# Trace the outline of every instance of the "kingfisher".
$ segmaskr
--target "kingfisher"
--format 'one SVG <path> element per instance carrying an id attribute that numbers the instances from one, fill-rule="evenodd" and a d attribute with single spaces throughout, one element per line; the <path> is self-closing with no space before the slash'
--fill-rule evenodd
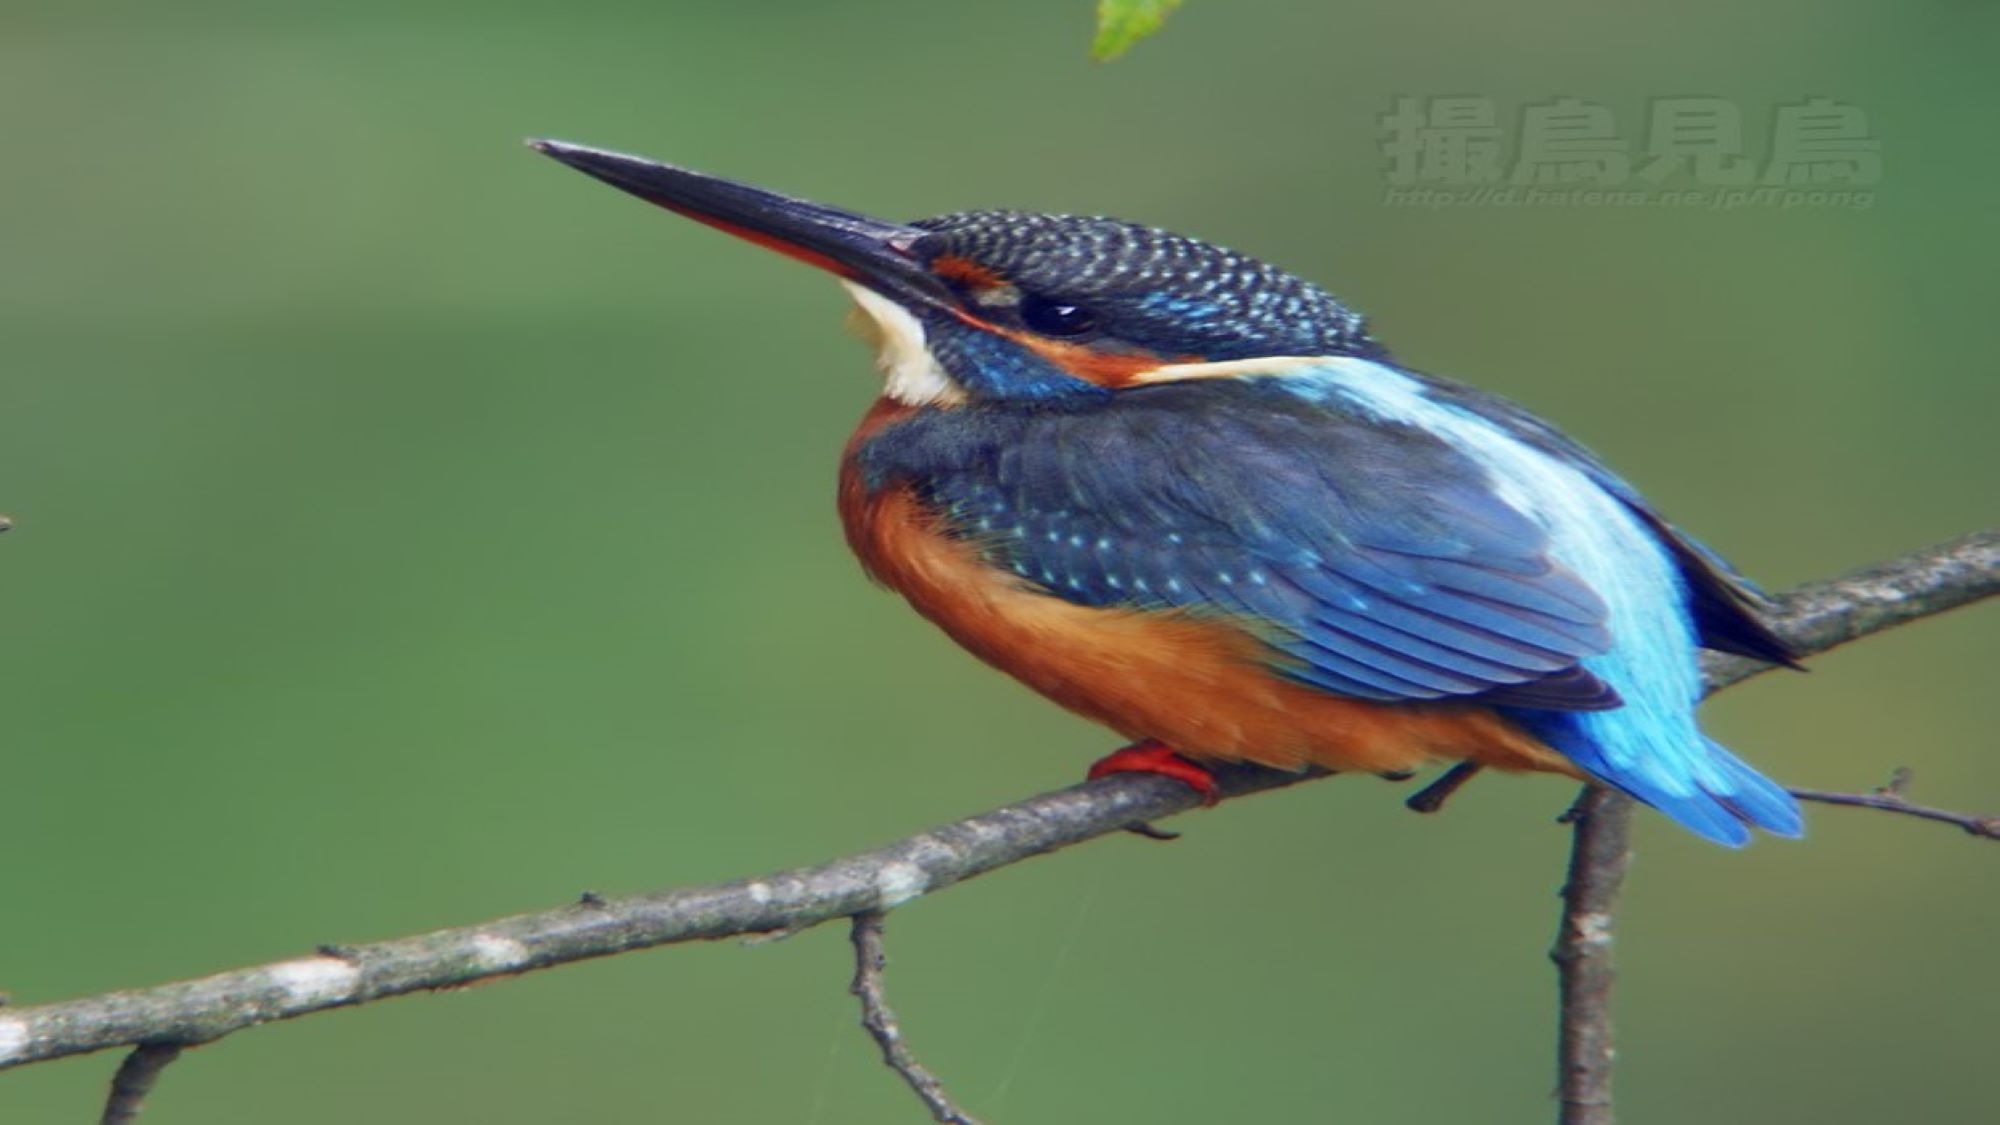
<path id="1" fill-rule="evenodd" d="M 642 157 L 540 139 L 534 149 L 638 198 L 832 273 L 853 299 L 856 323 L 876 349 L 885 386 L 845 447 L 837 501 L 847 540 L 863 567 L 971 653 L 1057 703 L 1132 740 L 1090 772 L 1163 772 L 1214 798 L 1217 763 L 1400 775 L 1436 763 L 1560 774 L 1617 788 L 1707 839 L 1741 847 L 1755 829 L 1796 838 L 1803 822 L 1793 797 L 1700 730 L 1701 647 L 1794 666 L 1798 655 L 1763 619 L 1763 596 L 1713 552 L 1663 519 L 1633 488 L 1581 445 L 1511 401 L 1397 362 L 1359 314 L 1316 285 L 1246 255 L 1157 228 L 1105 217 L 982 209 L 896 224 Z"/>

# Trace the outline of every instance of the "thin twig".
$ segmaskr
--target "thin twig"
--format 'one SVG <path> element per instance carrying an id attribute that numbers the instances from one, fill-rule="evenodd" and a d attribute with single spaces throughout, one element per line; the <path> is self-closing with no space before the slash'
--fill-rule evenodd
<path id="1" fill-rule="evenodd" d="M 1909 770 L 1899 769 L 1890 783 L 1869 793 L 1856 793 L 1796 788 L 1790 790 L 1793 796 L 1801 800 L 1819 803 L 1871 809 L 1954 825 L 1973 836 L 2000 841 L 2000 815 L 1967 814 L 1912 803 L 1903 794 L 1910 777 Z"/>
<path id="2" fill-rule="evenodd" d="M 805 928 L 836 918 L 888 907 L 1034 856 L 1197 807 L 1202 799 L 1169 778 L 1124 773 L 1010 805 L 832 862 L 751 879 L 585 903 L 371 944 L 335 947 L 331 952 L 163 985 L 29 1007 L 0 1009 L 0 1069 L 103 1049 L 152 1042 L 203 1042 L 265 1022 L 675 942 Z M 1984 532 L 1922 550 L 1849 577 L 1809 586 L 1781 600 L 1775 624 L 1782 634 L 1809 653 L 2000 592 L 2000 533 Z M 1217 772 L 1224 796 L 1234 797 L 1298 782 L 1299 775 L 1233 768 Z M 1711 687 L 1725 686 L 1765 668 L 1725 660 L 1705 665 Z"/>
<path id="3" fill-rule="evenodd" d="M 884 981 L 886 958 L 883 935 L 884 913 L 874 909 L 854 915 L 850 937 L 855 951 L 855 972 L 849 991 L 862 1003 L 861 1023 L 879 1047 L 885 1064 L 902 1078 L 930 1112 L 934 1121 L 948 1125 L 980 1125 L 976 1120 L 957 1107 L 945 1093 L 941 1080 L 918 1060 L 902 1035 L 898 1019 L 886 1001 Z"/>
<path id="4" fill-rule="evenodd" d="M 144 1101 L 155 1085 L 162 1071 L 182 1054 L 183 1046 L 177 1043 L 159 1042 L 140 1044 L 128 1054 L 112 1078 L 106 1103 L 100 1118 L 100 1125 L 126 1125 L 137 1120 L 143 1108 Z"/>
<path id="5" fill-rule="evenodd" d="M 1604 787 L 1586 786 L 1564 818 L 1572 824 L 1574 840 L 1562 896 L 1562 919 L 1551 956 L 1557 966 L 1559 982 L 1559 1120 L 1562 1125 L 1611 1125 L 1614 1119 L 1611 1092 L 1613 1033 L 1610 1006 L 1615 973 L 1612 950 L 1615 908 L 1629 864 L 1629 834 L 1634 801 Z"/>

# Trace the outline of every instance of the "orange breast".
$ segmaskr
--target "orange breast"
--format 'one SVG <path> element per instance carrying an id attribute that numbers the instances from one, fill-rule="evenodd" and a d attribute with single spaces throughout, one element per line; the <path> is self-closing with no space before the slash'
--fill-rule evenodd
<path id="1" fill-rule="evenodd" d="M 967 650 L 1063 706 L 1103 723 L 1131 739 L 1156 739 L 1187 755 L 1291 768 L 1314 764 L 1337 770 L 1401 771 L 1439 759 L 1469 759 L 1500 768 L 1575 772 L 1566 760 L 1488 708 L 1462 704 L 1381 704 L 1345 699 L 1290 682 L 1269 670 L 1270 649 L 1237 624 L 1185 612 L 1086 607 L 1048 595 L 981 559 L 975 544 L 951 536 L 906 488 L 891 487 L 871 495 L 852 464 L 854 447 L 911 409 L 884 401 L 871 411 L 852 441 L 841 481 L 841 513 L 849 542 L 871 575 L 896 591 Z"/>

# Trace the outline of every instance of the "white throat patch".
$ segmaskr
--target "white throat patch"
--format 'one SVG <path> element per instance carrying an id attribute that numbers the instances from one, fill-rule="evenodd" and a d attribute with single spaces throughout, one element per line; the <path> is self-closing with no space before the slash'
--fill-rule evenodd
<path id="1" fill-rule="evenodd" d="M 902 306 L 861 284 L 840 280 L 857 306 L 849 321 L 861 336 L 877 349 L 877 364 L 885 377 L 884 396 L 911 406 L 963 403 L 966 398 L 964 391 L 948 376 L 928 349 L 923 325 Z"/>

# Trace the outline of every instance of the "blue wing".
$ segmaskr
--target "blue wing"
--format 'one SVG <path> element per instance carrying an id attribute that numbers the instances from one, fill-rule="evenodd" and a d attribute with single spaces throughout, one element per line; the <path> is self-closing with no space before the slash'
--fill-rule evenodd
<path id="1" fill-rule="evenodd" d="M 860 456 L 871 474 L 911 480 L 962 534 L 978 539 L 990 559 L 1072 603 L 1209 611 L 1243 621 L 1281 652 L 1279 672 L 1333 693 L 1377 702 L 1461 698 L 1550 710 L 1583 711 L 1619 707 L 1619 695 L 1579 662 L 1610 647 L 1606 606 L 1589 586 L 1550 557 L 1547 532 L 1501 498 L 1476 463 L 1431 432 L 1353 413 L 1337 402 L 1312 402 L 1265 382 L 1205 381 L 1160 386 L 1089 411 L 986 411 L 970 407 L 919 416 L 882 434 Z"/>

